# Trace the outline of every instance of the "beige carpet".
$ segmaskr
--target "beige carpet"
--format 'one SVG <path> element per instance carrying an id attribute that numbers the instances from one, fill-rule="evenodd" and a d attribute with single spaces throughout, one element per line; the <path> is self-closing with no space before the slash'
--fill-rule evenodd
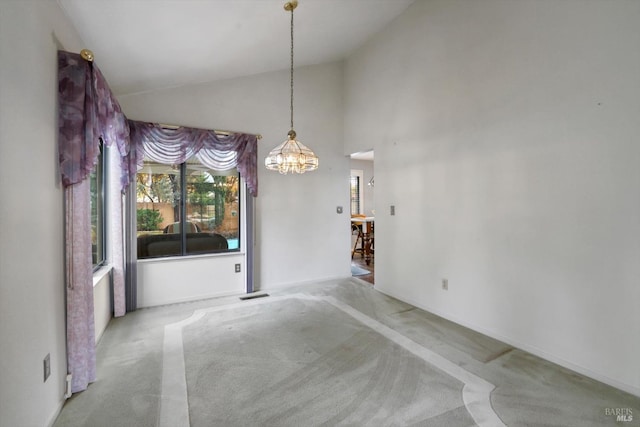
<path id="1" fill-rule="evenodd" d="M 167 426 L 252 425 L 294 426 L 309 425 L 485 425 L 498 426 L 502 424 L 491 408 L 489 398 L 492 385 L 442 358 L 380 323 L 331 298 L 292 295 L 285 297 L 274 297 L 196 311 L 191 318 L 167 326 L 165 336 L 165 358 L 160 423 Z"/>
<path id="2" fill-rule="evenodd" d="M 67 401 L 53 427 L 78 427 L 237 426 L 398 425 L 447 426 L 482 425 L 588 427 L 639 425 L 640 398 L 617 390 L 377 292 L 374 287 L 355 278 L 317 283 L 270 291 L 271 297 L 242 301 L 234 296 L 139 310 L 111 321 L 97 348 L 98 380 Z M 630 423 L 618 423 L 610 409 L 632 410 L 635 419 Z"/>

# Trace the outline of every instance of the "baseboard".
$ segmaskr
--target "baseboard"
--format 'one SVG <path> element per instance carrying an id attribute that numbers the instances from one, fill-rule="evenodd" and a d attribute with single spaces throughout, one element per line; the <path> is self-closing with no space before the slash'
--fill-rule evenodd
<path id="1" fill-rule="evenodd" d="M 318 284 L 326 282 L 333 281 L 349 279 L 353 276 L 350 275 L 342 276 L 331 276 L 323 278 L 319 278 L 310 280 L 276 283 L 278 284 L 261 285 L 257 290 L 264 291 L 291 288 L 291 287 L 308 285 L 313 284 Z"/>
<path id="2" fill-rule="evenodd" d="M 52 416 L 47 424 L 47 427 L 53 427 L 58 417 L 59 416 L 66 401 L 66 399 L 63 399 L 58 405 L 58 406 L 54 411 Z"/>
<path id="3" fill-rule="evenodd" d="M 139 309 L 157 307 L 169 305 L 200 301 L 203 300 L 215 298 L 232 296 L 239 295 L 243 295 L 243 292 L 233 291 L 226 291 L 218 293 L 210 294 L 206 294 L 182 298 L 178 298 L 167 301 L 155 301 L 147 302 L 146 304 L 137 306 L 136 308 Z"/>
<path id="4" fill-rule="evenodd" d="M 631 394 L 640 398 L 640 388 L 614 379 L 585 367 L 576 364 L 570 361 L 538 348 L 502 335 L 494 331 L 473 325 L 428 306 L 416 303 L 407 299 L 402 296 L 388 291 L 375 288 L 380 292 L 450 321 L 474 331 L 505 343 L 511 346 L 539 357 L 545 360 L 615 388 Z"/>

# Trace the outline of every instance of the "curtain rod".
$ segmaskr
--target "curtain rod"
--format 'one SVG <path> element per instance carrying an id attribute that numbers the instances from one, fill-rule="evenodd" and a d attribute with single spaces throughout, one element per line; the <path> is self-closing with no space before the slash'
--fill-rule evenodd
<path id="1" fill-rule="evenodd" d="M 82 49 L 80 53 L 80 55 L 82 58 L 88 62 L 93 62 L 94 58 L 94 55 L 92 51 L 88 49 Z"/>
<path id="2" fill-rule="evenodd" d="M 258 140 L 262 139 L 262 135 L 260 134 L 255 134 L 247 132 L 242 132 L 226 130 L 213 129 L 213 131 L 217 134 L 224 135 L 228 135 L 244 133 L 245 134 L 255 135 Z M 161 123 L 155 123 L 159 126 L 166 129 L 177 129 L 182 127 L 186 127 L 187 126 L 183 126 Z"/>

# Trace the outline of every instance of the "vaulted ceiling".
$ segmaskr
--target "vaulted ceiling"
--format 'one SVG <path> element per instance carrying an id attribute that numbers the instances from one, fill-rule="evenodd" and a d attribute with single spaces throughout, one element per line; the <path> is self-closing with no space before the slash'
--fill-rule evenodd
<path id="1" fill-rule="evenodd" d="M 88 48 L 94 52 L 97 63 L 116 94 L 125 94 L 231 78 L 289 68 L 290 14 L 283 9 L 285 0 L 57 0 L 76 28 Z M 295 67 L 343 59 L 406 9 L 415 0 L 299 0 L 299 5 L 294 13 L 295 27 Z"/>

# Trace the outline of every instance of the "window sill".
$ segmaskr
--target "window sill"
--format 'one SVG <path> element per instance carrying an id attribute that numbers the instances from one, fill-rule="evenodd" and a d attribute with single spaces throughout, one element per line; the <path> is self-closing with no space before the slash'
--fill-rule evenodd
<path id="1" fill-rule="evenodd" d="M 107 275 L 111 272 L 112 268 L 111 264 L 107 264 L 99 268 L 97 271 L 93 272 L 93 285 L 94 287 Z"/>
<path id="2" fill-rule="evenodd" d="M 157 257 L 138 259 L 137 262 L 140 263 L 147 263 L 167 261 L 171 261 L 188 260 L 208 258 L 225 257 L 232 256 L 245 255 L 245 251 L 241 251 L 233 251 L 218 253 L 199 254 L 179 256 L 171 256 Z"/>

